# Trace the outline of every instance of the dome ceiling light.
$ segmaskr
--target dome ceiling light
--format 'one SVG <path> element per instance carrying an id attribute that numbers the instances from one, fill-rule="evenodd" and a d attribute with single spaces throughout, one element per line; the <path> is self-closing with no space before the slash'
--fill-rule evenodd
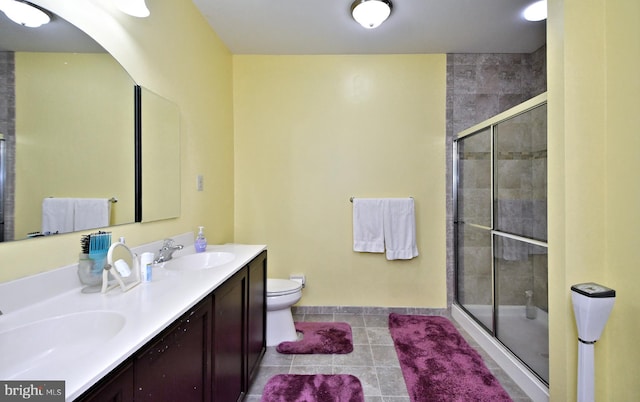
<path id="1" fill-rule="evenodd" d="M 355 0 L 351 7 L 351 12 L 354 19 L 356 21 L 365 28 L 370 29 L 378 28 L 390 15 L 392 8 L 392 4 L 390 0 Z"/>
<path id="2" fill-rule="evenodd" d="M 536 21 L 541 21 L 547 19 L 547 0 L 540 0 L 528 6 L 524 11 L 523 16 L 526 20 L 535 22 Z"/>
<path id="3" fill-rule="evenodd" d="M 49 23 L 51 19 L 49 15 L 44 11 L 36 6 L 26 2 L 10 0 L 0 0 L 0 8 L 9 19 L 16 23 L 27 27 L 36 28 L 41 26 L 41 25 Z"/>

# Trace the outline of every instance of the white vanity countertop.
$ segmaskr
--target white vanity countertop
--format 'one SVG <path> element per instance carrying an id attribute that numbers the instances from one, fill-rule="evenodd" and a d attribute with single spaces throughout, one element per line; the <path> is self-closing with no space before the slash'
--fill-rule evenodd
<path id="1" fill-rule="evenodd" d="M 254 258 L 267 248 L 263 245 L 228 244 L 208 247 L 206 251 L 227 251 L 235 254 L 235 260 L 221 266 L 209 269 L 182 271 L 172 271 L 159 267 L 154 268 L 152 282 L 143 283 L 124 293 L 118 287 L 106 293 L 83 294 L 76 275 L 74 288 L 26 306 L 0 315 L 0 336 L 18 327 L 57 317 L 84 312 L 89 316 L 92 312 L 105 311 L 120 314 L 126 320 L 121 330 L 98 346 L 78 353 L 68 352 L 61 356 L 54 351 L 38 358 L 37 363 L 25 366 L 24 362 L 8 361 L 1 357 L 0 380 L 65 380 L 66 401 L 72 401 L 143 346 L 150 340 Z M 46 340 L 49 333 L 28 333 L 30 344 L 37 345 Z M 28 278 L 20 283 L 29 292 L 47 284 L 29 284 Z M 173 257 L 195 252 L 191 245 L 176 253 Z M 15 293 L 15 287 L 3 295 L 5 299 L 8 293 Z M 1 341 L 10 344 L 11 338 L 5 338 Z M 64 269 L 71 270 L 75 276 L 75 269 L 71 266 Z M 65 272 L 66 278 L 73 278 L 69 272 Z M 133 248 L 134 252 L 140 253 L 140 249 Z M 39 280 L 35 275 L 32 281 Z"/>

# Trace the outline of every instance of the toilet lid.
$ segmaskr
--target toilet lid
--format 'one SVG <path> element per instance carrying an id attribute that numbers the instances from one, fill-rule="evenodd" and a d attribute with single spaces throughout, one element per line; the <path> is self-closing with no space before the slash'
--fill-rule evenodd
<path id="1" fill-rule="evenodd" d="M 289 294 L 297 292 L 301 290 L 302 284 L 298 282 L 290 280 L 282 279 L 277 279 L 267 278 L 267 296 L 277 296 Z"/>

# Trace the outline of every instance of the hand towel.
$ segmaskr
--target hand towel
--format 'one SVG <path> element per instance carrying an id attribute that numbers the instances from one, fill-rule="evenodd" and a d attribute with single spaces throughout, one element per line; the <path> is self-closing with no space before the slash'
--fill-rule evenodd
<path id="1" fill-rule="evenodd" d="M 74 202 L 74 230 L 77 231 L 90 229 L 101 228 L 109 226 L 111 202 L 105 198 L 77 198 Z"/>
<path id="2" fill-rule="evenodd" d="M 353 200 L 353 250 L 357 252 L 364 252 L 383 253 L 385 248 L 383 222 L 383 201 L 380 199 L 357 198 Z"/>
<path id="3" fill-rule="evenodd" d="M 384 200 L 384 218 L 383 222 L 384 232 L 384 238 L 386 249 L 386 257 L 388 260 L 407 259 L 411 259 L 418 256 L 418 251 L 416 241 L 415 212 L 414 202 L 413 198 L 390 198 Z"/>
<path id="4" fill-rule="evenodd" d="M 70 198 L 44 198 L 42 205 L 42 233 L 65 233 L 72 232 L 74 229 L 73 225 L 74 219 L 74 200 Z"/>

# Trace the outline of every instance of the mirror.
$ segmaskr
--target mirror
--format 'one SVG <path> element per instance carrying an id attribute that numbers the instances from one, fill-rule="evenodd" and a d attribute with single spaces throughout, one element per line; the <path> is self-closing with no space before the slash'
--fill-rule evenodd
<path id="1" fill-rule="evenodd" d="M 159 95 L 145 88 L 140 88 L 140 102 L 139 106 L 141 130 L 144 134 L 141 139 L 141 163 L 143 175 L 141 179 L 142 209 L 141 221 L 145 222 L 178 217 L 180 213 L 181 190 L 180 185 L 180 112 L 178 106 Z"/>
<path id="2" fill-rule="evenodd" d="M 45 198 L 100 198 L 111 200 L 106 216 L 108 226 L 134 222 L 134 144 L 133 135 L 134 119 L 133 80 L 111 55 L 84 33 L 51 12 L 51 22 L 38 28 L 28 28 L 14 23 L 0 13 L 0 57 L 3 61 L 0 76 L 0 132 L 5 138 L 4 215 L 3 241 L 26 239 L 30 233 L 43 231 L 43 202 Z M 73 225 L 68 231 L 87 229 Z"/>
<path id="3" fill-rule="evenodd" d="M 14 24 L 0 11 L 0 201 L 0 241 L 28 239 L 30 233 L 42 231 L 42 207 L 44 198 L 99 198 L 112 200 L 108 214 L 109 226 L 178 217 L 180 208 L 180 192 L 179 111 L 176 105 L 149 91 L 135 87 L 139 96 L 134 98 L 134 81 L 110 54 L 86 34 L 50 11 L 51 22 L 38 28 L 29 28 Z M 145 129 L 145 152 L 142 160 L 142 135 L 140 129 Z M 134 110 L 139 111 L 145 121 L 135 120 Z M 146 203 L 142 205 L 142 192 L 146 194 Z M 166 198 L 170 191 L 172 201 Z"/>

